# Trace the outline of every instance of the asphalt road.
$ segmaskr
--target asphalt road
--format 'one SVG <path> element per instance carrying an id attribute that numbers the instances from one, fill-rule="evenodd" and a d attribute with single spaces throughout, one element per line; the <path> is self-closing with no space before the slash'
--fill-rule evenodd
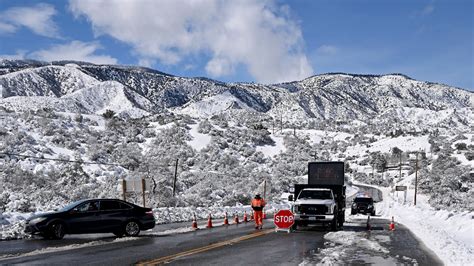
<path id="1" fill-rule="evenodd" d="M 372 218 L 372 231 L 367 231 L 365 227 L 366 220 L 364 216 L 349 217 L 352 222 L 346 223 L 342 231 L 330 233 L 356 237 L 356 242 L 349 245 L 335 243 L 324 237 L 329 233 L 323 227 L 307 227 L 292 233 L 274 232 L 271 220 L 266 220 L 266 227 L 271 229 L 255 230 L 251 223 L 206 229 L 191 232 L 167 235 L 151 235 L 134 238 L 117 239 L 109 236 L 75 238 L 71 237 L 62 241 L 22 240 L 25 244 L 14 253 L 7 254 L 2 250 L 3 259 L 0 259 L 0 264 L 84 265 L 128 265 L 138 263 L 167 263 L 181 265 L 236 265 L 269 264 L 284 265 L 315 264 L 332 255 L 337 254 L 337 263 L 344 264 L 372 263 L 377 264 L 402 264 L 437 265 L 441 264 L 438 258 L 413 236 L 411 232 L 397 223 L 395 231 L 388 231 L 388 221 L 384 219 Z M 15 240 L 0 243 L 5 247 L 7 243 L 14 244 Z M 382 250 L 372 247 L 377 244 L 381 246 Z"/>
<path id="2" fill-rule="evenodd" d="M 252 223 L 216 227 L 211 229 L 202 229 L 191 232 L 189 223 L 179 224 L 159 225 L 152 231 L 145 232 L 138 238 L 116 238 L 111 234 L 67 236 L 62 240 L 53 240 L 31 239 L 0 242 L 0 264 L 80 265 L 128 265 L 140 263 L 147 264 L 204 265 L 302 265 L 312 265 L 320 263 L 351 264 L 373 264 L 394 265 L 398 264 L 441 265 L 440 260 L 430 251 L 404 226 L 396 224 L 396 231 L 388 231 L 389 220 L 371 217 L 371 231 L 366 229 L 366 215 L 348 216 L 342 231 L 330 232 L 320 227 L 306 227 L 290 233 L 274 231 L 272 220 L 265 220 L 264 230 L 255 230 Z M 200 221 L 200 228 L 204 228 L 204 221 Z M 221 225 L 221 220 L 213 222 Z"/>

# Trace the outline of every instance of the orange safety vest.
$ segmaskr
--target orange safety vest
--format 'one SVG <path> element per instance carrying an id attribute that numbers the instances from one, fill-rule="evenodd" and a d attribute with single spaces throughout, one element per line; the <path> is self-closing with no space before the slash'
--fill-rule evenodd
<path id="1" fill-rule="evenodd" d="M 253 199 L 251 203 L 251 207 L 256 211 L 261 211 L 265 205 L 265 201 L 262 199 Z"/>

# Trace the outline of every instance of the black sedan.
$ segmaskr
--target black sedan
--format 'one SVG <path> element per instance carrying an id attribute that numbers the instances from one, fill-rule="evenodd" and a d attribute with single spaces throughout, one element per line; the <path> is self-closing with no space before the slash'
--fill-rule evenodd
<path id="1" fill-rule="evenodd" d="M 141 230 L 147 230 L 155 227 L 155 220 L 151 209 L 140 207 L 131 203 L 116 199 L 89 199 L 75 202 L 57 211 L 36 215 L 29 218 L 26 222 L 25 232 L 31 234 L 36 234 L 41 235 L 46 238 L 61 239 L 67 234 L 100 233 L 113 233 L 119 237 L 124 235 L 129 236 L 137 236 Z"/>

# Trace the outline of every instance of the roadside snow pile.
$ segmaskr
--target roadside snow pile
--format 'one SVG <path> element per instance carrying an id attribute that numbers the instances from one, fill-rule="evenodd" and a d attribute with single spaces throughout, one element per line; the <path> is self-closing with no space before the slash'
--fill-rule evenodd
<path id="1" fill-rule="evenodd" d="M 213 218 L 223 218 L 226 212 L 230 220 L 236 213 L 237 215 L 238 213 L 240 220 L 246 211 L 249 219 L 252 211 L 250 205 L 240 205 L 242 206 L 222 207 L 182 207 L 156 208 L 153 210 L 157 224 L 191 221 L 195 213 L 197 219 L 207 219 L 210 213 Z M 272 214 L 281 209 L 288 209 L 291 207 L 287 204 L 281 203 L 283 204 L 268 204 L 264 211 L 268 214 Z"/>
<path id="2" fill-rule="evenodd" d="M 366 232 L 359 232 L 341 231 L 336 232 L 330 232 L 325 234 L 324 239 L 335 243 L 340 245 L 351 246 L 356 245 L 365 249 L 385 253 L 389 253 L 389 251 L 385 248 L 375 241 L 372 241 L 366 238 L 365 239 Z"/>
<path id="3" fill-rule="evenodd" d="M 413 193 L 409 189 L 407 204 L 402 204 L 397 201 L 388 188 L 378 187 L 384 194 L 384 201 L 379 203 L 377 207 L 381 214 L 387 218 L 394 216 L 396 222 L 399 222 L 408 227 L 416 236 L 420 238 L 427 247 L 434 251 L 443 262 L 448 265 L 470 265 L 474 260 L 474 211 L 457 212 L 444 210 L 436 210 L 428 204 L 426 196 L 418 194 L 417 205 L 415 206 L 410 202 L 413 197 Z"/>
<path id="4" fill-rule="evenodd" d="M 0 213 L 0 240 L 5 240 L 23 238 L 25 237 L 24 231 L 23 233 L 26 218 L 32 214 L 30 213 Z"/>
<path id="5" fill-rule="evenodd" d="M 101 246 L 103 245 L 117 243 L 122 242 L 133 241 L 141 238 L 135 237 L 124 237 L 122 238 L 117 238 L 111 241 L 105 241 L 101 240 L 97 241 L 92 241 L 87 243 L 79 244 L 73 244 L 64 246 L 56 247 L 49 247 L 32 251 L 27 253 L 19 254 L 18 255 L 12 254 L 0 255 L 0 259 L 6 259 L 26 257 L 44 254 L 54 253 L 60 251 L 69 251 L 89 247 Z"/>
<path id="6" fill-rule="evenodd" d="M 382 257 L 390 252 L 389 250 L 382 246 L 375 240 L 367 239 L 367 232 L 338 231 L 339 232 L 330 232 L 324 235 L 324 239 L 330 242 L 325 242 L 326 248 L 320 250 L 320 252 L 316 254 L 314 258 L 308 259 L 302 262 L 301 265 L 313 265 L 315 261 L 319 265 L 336 265 L 343 264 L 347 258 L 347 256 L 354 253 L 354 251 L 360 249 L 366 251 L 363 253 L 370 253 L 370 256 L 378 256 Z"/>

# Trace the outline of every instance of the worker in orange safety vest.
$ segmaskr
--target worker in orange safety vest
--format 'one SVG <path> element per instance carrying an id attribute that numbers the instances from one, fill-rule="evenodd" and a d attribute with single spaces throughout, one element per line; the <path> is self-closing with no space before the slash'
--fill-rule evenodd
<path id="1" fill-rule="evenodd" d="M 262 229 L 263 223 L 263 208 L 264 208 L 266 203 L 265 203 L 264 199 L 261 198 L 259 194 L 256 194 L 256 195 L 252 201 L 251 204 L 251 206 L 254 211 L 255 225 L 256 223 L 255 229 Z"/>

